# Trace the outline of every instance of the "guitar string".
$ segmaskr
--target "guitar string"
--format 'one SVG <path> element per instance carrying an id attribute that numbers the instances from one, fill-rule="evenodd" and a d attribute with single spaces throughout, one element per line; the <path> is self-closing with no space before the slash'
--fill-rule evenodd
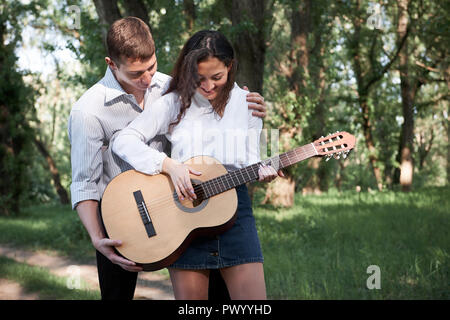
<path id="1" fill-rule="evenodd" d="M 226 187 L 225 184 L 226 182 L 230 186 L 230 180 L 223 175 L 212 179 L 203 183 L 207 184 L 197 185 L 194 188 L 194 192 L 205 191 L 205 196 L 211 196 L 221 192 L 217 192 L 223 185 L 226 189 L 230 189 L 234 187 Z M 153 206 L 153 207 L 157 204 L 163 204 L 168 201 L 172 201 L 177 199 L 177 195 L 175 191 L 170 195 L 163 196 L 146 202 L 144 203 L 148 206 Z M 236 175 L 231 177 L 231 182 L 235 183 L 234 178 L 236 178 L 238 182 L 238 185 L 245 183 L 246 178 L 241 170 L 238 170 L 228 173 Z M 294 155 L 294 161 L 290 159 L 287 153 L 284 154 L 288 163 L 288 164 L 282 166 L 287 166 L 298 161 L 297 157 L 307 155 L 307 151 L 304 151 Z M 243 169 L 251 168 L 253 174 L 256 174 L 254 165 Z M 239 172 L 244 180 L 241 184 L 238 174 Z M 266 159 L 260 162 L 267 162 L 272 160 L 272 158 Z M 284 161 L 280 159 L 280 163 Z M 247 171 L 243 171 L 245 172 L 249 175 Z M 292 150 L 296 152 L 298 150 Z M 203 188 L 206 187 L 206 190 Z"/>
<path id="2" fill-rule="evenodd" d="M 313 154 L 307 150 L 300 150 L 301 147 L 296 149 L 292 150 L 281 155 L 266 159 L 257 164 L 266 162 L 273 161 L 273 158 L 278 157 L 280 162 L 282 163 L 284 167 L 288 166 L 302 159 L 309 157 Z M 204 185 L 195 185 L 194 188 L 194 192 L 196 193 L 203 190 L 204 192 L 204 186 L 208 188 L 205 192 L 213 194 L 211 196 L 218 194 L 221 186 L 225 186 L 225 182 L 230 186 L 230 182 L 223 175 L 204 182 L 208 184 L 208 186 Z M 175 191 L 171 195 L 167 195 L 144 202 L 146 206 L 155 208 L 155 206 L 160 207 L 159 205 L 164 205 L 168 202 L 176 201 L 178 197 Z M 245 182 L 246 179 L 242 169 L 239 170 L 233 171 L 227 174 L 235 174 L 235 177 L 230 176 L 232 181 L 235 182 L 233 178 L 237 178 L 239 184 L 243 184 L 246 182 L 240 183 L 239 172 Z M 253 174 L 256 174 L 254 165 L 243 168 L 244 169 L 251 168 Z M 281 156 L 285 156 L 288 164 L 284 165 Z M 293 152 L 291 159 L 288 154 Z M 225 188 L 229 190 L 235 187 L 230 188 Z M 248 174 L 249 173 L 245 171 Z"/>
<path id="3" fill-rule="evenodd" d="M 240 169 L 204 182 L 200 185 L 194 185 L 194 192 L 201 194 L 206 195 L 210 198 L 225 191 L 230 190 L 235 187 L 227 188 L 224 182 L 230 185 L 230 181 L 225 176 L 231 177 L 231 182 L 235 183 L 234 179 L 230 174 L 235 174 L 239 184 L 240 182 L 238 175 L 237 177 L 238 172 L 246 180 L 243 173 L 244 171 L 251 178 L 246 170 L 247 169 L 251 168 L 254 175 L 255 173 L 256 166 L 252 165 L 245 168 Z M 287 152 L 262 161 L 256 164 L 271 164 L 272 161 L 278 157 L 278 161 L 282 164 L 282 167 L 286 167 L 317 154 L 317 152 L 314 145 L 313 145 L 315 153 L 311 154 L 309 150 L 302 150 L 309 145 L 304 145 L 306 146 L 299 147 Z M 143 202 L 151 211 L 150 216 L 157 216 L 158 211 L 154 212 L 152 211 L 158 208 L 170 204 L 173 208 L 178 206 L 173 202 L 179 200 L 177 194 L 174 190 L 171 196 L 165 196 L 151 200 L 147 202 Z M 205 191 L 209 191 L 203 188 L 203 183 L 208 183 L 210 190 L 214 187 L 216 190 L 209 195 L 205 194 Z M 220 183 L 228 190 L 217 192 L 217 187 L 221 188 Z M 285 157 L 285 160 L 287 160 L 288 164 L 284 165 L 281 157 Z M 143 204 L 139 204 L 137 209 L 141 210 Z M 292 155 L 293 160 L 290 159 L 289 155 Z"/>
<path id="4" fill-rule="evenodd" d="M 246 178 L 243 173 L 246 173 L 250 179 L 250 181 L 258 177 L 252 179 L 248 173 L 248 169 L 252 169 L 252 173 L 256 175 L 256 167 L 252 165 L 245 168 L 230 172 L 227 174 L 217 177 L 194 186 L 194 193 L 201 195 L 201 193 L 208 198 L 216 195 L 236 187 L 237 186 L 245 183 Z M 302 147 L 299 147 L 283 154 L 264 160 L 256 164 L 266 163 L 267 164 L 271 162 L 274 158 L 278 157 L 280 163 L 285 167 L 315 155 L 317 155 L 308 150 L 301 150 Z M 176 191 L 174 191 L 171 196 L 166 195 L 159 198 L 155 198 L 147 202 L 143 202 L 146 206 L 158 209 L 160 207 L 177 200 L 180 202 L 185 200 L 179 200 Z M 230 180 L 225 176 L 231 177 L 231 182 L 236 185 L 230 187 Z M 288 163 L 284 165 L 282 159 L 283 155 Z M 239 173 L 245 181 L 241 183 L 238 174 Z M 238 182 L 237 185 L 233 178 L 237 178 Z M 293 159 L 292 161 L 289 157 L 290 153 Z M 235 173 L 235 177 L 230 176 Z M 225 190 L 220 189 L 225 186 Z M 228 184 L 228 187 L 224 184 Z"/>

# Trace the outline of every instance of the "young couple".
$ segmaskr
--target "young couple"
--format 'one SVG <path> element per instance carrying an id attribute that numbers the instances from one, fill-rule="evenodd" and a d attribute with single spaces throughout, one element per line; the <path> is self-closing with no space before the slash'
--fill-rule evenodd
<path id="1" fill-rule="evenodd" d="M 71 142 L 72 180 L 71 190 L 72 202 L 97 251 L 97 262 L 102 299 L 133 299 L 137 274 L 143 268 L 117 254 L 113 247 L 121 245 L 120 239 L 107 239 L 99 214 L 99 201 L 108 182 L 118 174 L 131 168 L 150 174 L 164 172 L 170 175 L 179 197 L 196 198 L 188 174 L 202 174 L 184 165 L 177 153 L 167 158 L 169 141 L 172 149 L 182 150 L 203 142 L 193 136 L 186 139 L 176 139 L 178 129 L 197 123 L 209 128 L 216 128 L 225 134 L 225 130 L 261 130 L 262 124 L 261 118 L 265 115 L 264 99 L 257 93 L 249 93 L 239 88 L 233 81 L 237 64 L 232 47 L 224 36 L 215 31 L 200 31 L 189 39 L 180 53 L 171 78 L 156 71 L 157 65 L 154 43 L 148 26 L 138 18 L 128 17 L 115 22 L 108 31 L 107 40 L 108 55 L 105 59 L 108 67 L 104 78 L 88 90 L 74 105 L 69 118 L 69 138 Z M 262 262 L 263 260 L 247 190 L 244 185 L 237 188 L 238 200 L 237 221 L 231 229 L 214 238 L 202 238 L 195 240 L 180 258 L 168 268 L 176 299 L 208 299 L 208 287 L 221 287 L 210 280 L 210 274 L 219 269 L 232 299 L 265 299 L 266 295 Z M 247 156 L 236 153 L 234 159 L 218 159 L 230 169 L 237 168 L 250 164 L 241 162 Z M 260 181 L 270 181 L 278 175 L 272 167 L 260 167 L 259 172 Z M 258 154 L 258 143 L 248 144 L 245 152 Z M 216 156 L 221 153 L 210 149 L 211 153 L 205 155 Z M 224 296 L 221 292 L 210 293 L 215 296 Z M 219 134 L 214 139 L 222 139 Z"/>

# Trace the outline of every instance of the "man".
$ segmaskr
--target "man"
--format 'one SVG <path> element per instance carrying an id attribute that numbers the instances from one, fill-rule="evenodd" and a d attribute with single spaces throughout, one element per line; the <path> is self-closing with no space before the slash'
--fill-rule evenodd
<path id="1" fill-rule="evenodd" d="M 97 251 L 97 263 L 102 299 L 133 299 L 138 272 L 143 271 L 141 267 L 117 254 L 114 248 L 121 245 L 120 239 L 109 239 L 105 233 L 99 214 L 99 201 L 108 182 L 118 174 L 132 168 L 111 152 L 110 143 L 116 134 L 142 112 L 144 105 L 153 102 L 163 94 L 170 80 L 169 76 L 157 72 L 157 62 L 154 43 L 149 27 L 141 20 L 132 16 L 116 21 L 108 31 L 107 40 L 108 55 L 105 59 L 108 66 L 105 76 L 85 93 L 74 105 L 70 114 L 68 128 L 71 145 L 72 179 L 71 191 L 73 207 L 77 212 L 91 239 L 93 245 Z M 264 99 L 257 93 L 248 93 L 247 100 L 251 109 L 259 110 L 253 115 L 265 117 L 265 108 Z M 151 145 L 161 150 L 167 150 L 167 141 L 161 136 L 150 141 Z M 224 288 L 223 283 L 212 283 L 212 288 Z M 224 297 L 223 292 L 213 292 L 212 297 Z"/>

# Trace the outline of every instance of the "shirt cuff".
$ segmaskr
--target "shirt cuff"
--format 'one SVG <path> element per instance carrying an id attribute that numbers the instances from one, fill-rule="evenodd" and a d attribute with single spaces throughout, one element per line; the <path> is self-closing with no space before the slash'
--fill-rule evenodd
<path id="1" fill-rule="evenodd" d="M 77 182 L 73 182 L 70 187 L 71 191 L 71 197 L 72 209 L 75 210 L 76 206 L 81 202 L 83 201 L 90 200 L 100 201 L 100 196 L 98 190 L 95 189 L 97 188 L 93 188 L 87 183 Z"/>

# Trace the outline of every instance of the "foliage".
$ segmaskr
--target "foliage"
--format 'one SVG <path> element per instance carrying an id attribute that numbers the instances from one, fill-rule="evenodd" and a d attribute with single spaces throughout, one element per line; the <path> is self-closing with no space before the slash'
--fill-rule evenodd
<path id="1" fill-rule="evenodd" d="M 296 191 L 310 186 L 323 191 L 331 189 L 377 188 L 373 170 L 374 166 L 380 170 L 382 183 L 388 188 L 397 189 L 396 170 L 400 169 L 399 148 L 403 123 L 401 87 L 397 49 L 400 45 L 397 33 L 399 8 L 396 1 L 378 1 L 380 12 L 373 11 L 374 1 L 362 0 L 343 1 L 279 0 L 266 0 L 263 36 L 265 63 L 258 67 L 263 69 L 263 94 L 268 107 L 265 128 L 279 130 L 279 152 L 303 144 L 335 130 L 345 130 L 357 136 L 357 147 L 345 162 L 305 162 L 289 169 L 288 173 L 296 181 Z M 103 76 L 105 71 L 103 33 L 106 26 L 101 25 L 94 2 L 83 0 L 38 0 L 22 2 L 2 0 L 0 4 L 2 35 L 0 82 L 1 125 L 3 132 L 0 150 L 3 186 L 15 185 L 10 189 L 2 188 L 0 203 L 4 213 L 17 205 L 17 201 L 40 202 L 52 201 L 57 198 L 46 162 L 30 144 L 33 136 L 44 142 L 59 169 L 63 186 L 68 190 L 70 183 L 70 157 L 66 123 L 70 108 L 80 95 Z M 448 144 L 448 88 L 450 80 L 448 45 L 450 36 L 448 31 L 450 6 L 447 1 L 409 1 L 408 58 L 408 79 L 415 92 L 413 107 L 414 133 L 414 174 L 413 187 L 448 184 L 449 161 Z M 159 71 L 169 74 L 181 47 L 190 34 L 202 29 L 215 29 L 221 31 L 239 46 L 239 34 L 256 31 L 251 14 L 237 18 L 233 10 L 234 1 L 216 0 L 201 1 L 153 0 L 130 1 L 144 5 L 156 44 Z M 44 56 L 52 57 L 54 63 L 44 66 L 45 72 L 29 72 L 18 67 L 18 48 L 33 47 Z M 128 15 L 128 2 L 121 0 L 103 1 L 117 6 L 122 17 Z M 70 28 L 74 16 L 69 10 L 74 5 L 80 9 L 80 28 Z M 30 29 L 36 31 L 31 43 L 23 43 L 21 36 Z M 13 138 L 18 149 L 13 156 L 7 154 L 7 140 L 11 142 Z M 373 17 L 380 18 L 381 25 L 374 27 Z M 373 149 L 368 143 L 368 132 L 372 135 Z M 189 12 L 187 6 L 193 4 L 194 10 Z"/>
<path id="2" fill-rule="evenodd" d="M 0 123 L 0 215 L 11 215 L 19 212 L 22 205 L 21 201 L 26 199 L 27 194 L 22 191 L 29 189 L 30 183 L 29 159 L 32 149 L 32 137 L 35 133 L 30 127 L 30 123 L 36 120 L 34 107 L 35 93 L 30 86 L 25 83 L 24 79 L 28 74 L 17 70 L 17 58 L 14 51 L 21 43 L 22 20 L 29 14 L 35 15 L 45 2 L 41 1 L 32 2 L 26 5 L 13 1 L 2 1 L 0 5 Z"/>

